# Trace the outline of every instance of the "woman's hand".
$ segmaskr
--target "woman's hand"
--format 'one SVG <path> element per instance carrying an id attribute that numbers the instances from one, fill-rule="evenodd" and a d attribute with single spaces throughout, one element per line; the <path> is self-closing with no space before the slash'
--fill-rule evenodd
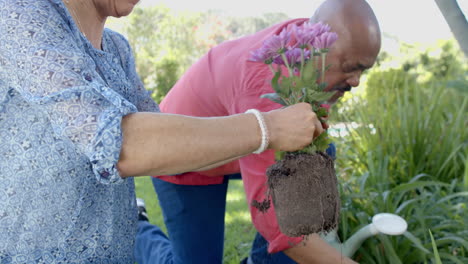
<path id="1" fill-rule="evenodd" d="M 264 118 L 270 134 L 270 141 L 269 148 L 277 150 L 288 151 L 295 151 L 303 148 L 312 143 L 313 139 L 320 135 L 324 130 L 320 121 L 316 114 L 312 110 L 311 105 L 306 103 L 300 103 L 298 104 L 264 113 Z"/>

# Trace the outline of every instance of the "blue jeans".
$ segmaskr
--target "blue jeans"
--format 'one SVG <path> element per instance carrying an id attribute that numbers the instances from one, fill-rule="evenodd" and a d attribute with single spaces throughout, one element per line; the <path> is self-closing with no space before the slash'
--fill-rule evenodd
<path id="1" fill-rule="evenodd" d="M 219 264 L 223 263 L 224 223 L 227 190 L 229 177 L 226 176 L 223 184 L 201 186 L 179 185 L 166 182 L 156 178 L 152 178 L 155 189 L 158 195 L 159 202 L 163 212 L 165 222 L 170 239 L 164 234 L 160 228 L 145 221 L 139 221 L 138 231 L 136 239 L 135 252 L 136 261 L 141 264 L 145 263 L 172 264 Z M 268 254 L 267 249 L 267 241 L 258 233 L 253 244 L 251 259 L 255 264 L 294 263 L 284 253 Z M 292 262 L 284 262 L 287 258 Z"/>
<path id="2" fill-rule="evenodd" d="M 159 200 L 170 239 L 164 234 L 160 228 L 145 221 L 139 222 L 135 248 L 135 257 L 137 262 L 141 264 L 151 263 L 158 264 L 221 264 L 223 260 L 224 230 L 224 220 L 226 204 L 226 197 L 229 179 L 240 179 L 240 174 L 226 176 L 222 184 L 201 186 L 179 185 L 167 182 L 156 178 L 152 178 L 153 184 Z M 297 263 L 281 252 L 270 255 L 267 250 L 269 244 L 258 232 L 253 242 L 250 259 L 253 264 L 292 264 Z M 327 152 L 330 156 L 335 157 L 335 147 L 331 145 Z"/>

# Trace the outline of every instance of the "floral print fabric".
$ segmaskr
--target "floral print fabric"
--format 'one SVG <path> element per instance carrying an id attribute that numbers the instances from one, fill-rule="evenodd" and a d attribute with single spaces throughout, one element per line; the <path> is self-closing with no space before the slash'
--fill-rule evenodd
<path id="1" fill-rule="evenodd" d="M 61 0 L 0 0 L 0 263 L 133 263 L 133 244 L 137 221 L 133 179 L 120 179 L 116 166 L 119 156 L 122 139 L 120 123 L 123 116 L 138 111 L 159 111 L 157 104 L 152 101 L 136 73 L 133 57 L 128 42 L 120 35 L 106 28 L 102 41 L 102 50 L 95 49 L 81 34 Z"/>

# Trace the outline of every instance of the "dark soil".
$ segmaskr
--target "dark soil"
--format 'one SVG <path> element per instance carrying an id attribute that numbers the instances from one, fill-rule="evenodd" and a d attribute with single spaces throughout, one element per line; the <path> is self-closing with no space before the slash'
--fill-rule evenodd
<path id="1" fill-rule="evenodd" d="M 284 158 L 267 169 L 269 191 L 271 194 L 281 232 L 291 237 L 296 237 L 324 231 L 325 233 L 337 227 L 338 222 L 340 205 L 340 199 L 338 191 L 337 179 L 335 173 L 333 160 L 325 153 L 308 154 L 302 153 L 287 153 Z M 261 202 L 255 201 L 251 204 L 263 212 L 269 209 L 269 200 Z"/>
<path id="2" fill-rule="evenodd" d="M 271 207 L 271 203 L 270 199 L 266 199 L 265 201 L 259 202 L 255 200 L 252 201 L 252 206 L 256 208 L 261 212 L 264 213 Z"/>

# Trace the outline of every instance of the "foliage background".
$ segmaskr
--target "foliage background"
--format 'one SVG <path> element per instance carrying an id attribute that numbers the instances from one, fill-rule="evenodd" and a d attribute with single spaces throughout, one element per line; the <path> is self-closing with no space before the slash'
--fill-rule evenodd
<path id="1" fill-rule="evenodd" d="M 375 67 L 363 76 L 361 87 L 332 108 L 331 127 L 342 136 L 335 138 L 338 150 L 337 171 L 339 177 L 342 202 L 342 217 L 339 232 L 342 241 L 371 221 L 371 216 L 381 212 L 397 213 L 408 221 L 408 232 L 398 237 L 380 236 L 367 240 L 354 257 L 361 263 L 436 263 L 435 252 L 439 255 L 443 263 L 468 263 L 468 167 L 467 106 L 468 69 L 467 62 L 453 40 L 437 42 L 431 47 L 421 51 L 420 47 L 401 43 L 400 47 L 402 56 L 398 57 L 382 52 Z M 145 85 L 158 103 L 188 67 L 212 47 L 218 43 L 252 33 L 287 18 L 283 13 L 270 13 L 255 17 L 235 18 L 216 11 L 204 12 L 175 13 L 164 6 L 136 8 L 119 31 L 127 36 L 135 53 L 137 69 Z M 231 181 L 227 201 L 225 253 L 224 263 L 237 263 L 248 254 L 255 232 L 251 223 L 241 181 Z M 146 199 L 151 221 L 164 229 L 163 219 L 149 177 L 136 179 L 137 195 Z M 344 124 L 346 128 L 334 128 L 333 124 Z M 434 235 L 433 243 L 429 231 Z"/>
<path id="2" fill-rule="evenodd" d="M 257 17 L 246 17 L 242 18 L 227 16 L 221 11 L 195 12 L 176 12 L 163 5 L 142 8 L 138 6 L 127 19 L 122 31 L 127 36 L 135 55 L 138 72 L 147 89 L 152 92 L 152 96 L 158 103 L 180 77 L 192 64 L 212 47 L 224 41 L 236 38 L 252 33 L 288 18 L 284 13 L 267 13 Z M 115 20 L 110 22 L 115 23 Z"/>
<path id="3" fill-rule="evenodd" d="M 444 41 L 423 52 L 415 52 L 415 47 L 402 45 L 408 55 L 394 67 L 387 66 L 395 59 L 383 54 L 378 66 L 367 74 L 366 83 L 362 93 L 338 105 L 341 115 L 334 115 L 346 123 L 357 122 L 362 126 L 348 129 L 349 136 L 336 140 L 341 157 L 336 164 L 341 179 L 342 213 L 340 232 L 343 241 L 359 228 L 370 222 L 373 215 L 382 212 L 397 213 L 408 221 L 408 230 L 402 237 L 379 236 L 369 239 L 355 255 L 355 259 L 363 263 L 436 263 L 429 230 L 434 234 L 434 245 L 443 263 L 468 263 L 468 213 L 467 209 L 468 199 L 467 157 L 468 149 L 467 125 L 468 81 L 466 60 L 452 41 Z"/>

